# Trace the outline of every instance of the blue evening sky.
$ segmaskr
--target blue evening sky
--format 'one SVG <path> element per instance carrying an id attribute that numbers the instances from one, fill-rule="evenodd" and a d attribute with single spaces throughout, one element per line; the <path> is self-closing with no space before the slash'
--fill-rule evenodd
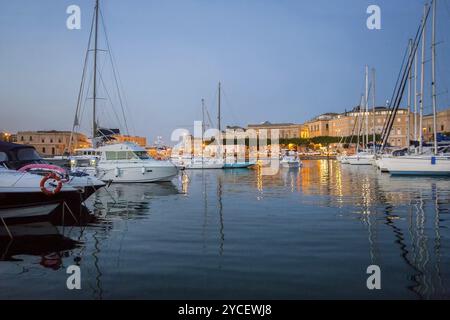
<path id="1" fill-rule="evenodd" d="M 168 143 L 171 131 L 181 127 L 192 129 L 193 120 L 201 120 L 201 98 L 205 98 L 211 117 L 216 120 L 216 94 L 218 80 L 224 84 L 223 125 L 244 125 L 266 121 L 301 123 L 325 112 L 342 112 L 356 106 L 364 86 L 364 65 L 369 65 L 377 69 L 377 103 L 381 105 L 390 98 L 407 42 L 416 32 L 423 9 L 424 0 L 317 0 L 313 1 L 299 0 L 103 0 L 102 7 L 109 38 L 120 75 L 128 107 L 128 120 L 131 133 L 148 137 L 150 143 L 160 134 Z M 93 10 L 93 0 L 0 0 L 0 130 L 25 130 L 71 129 Z M 439 108 L 443 109 L 449 104 L 448 81 L 450 40 L 448 35 L 450 16 L 450 0 L 439 0 L 438 27 L 438 78 Z M 371 4 L 380 5 L 382 12 L 382 31 L 371 31 L 366 28 L 366 8 Z M 82 12 L 82 29 L 69 31 L 66 27 L 66 7 L 72 4 L 80 5 Z M 100 125 L 118 127 L 117 121 L 105 103 L 100 103 Z M 88 133 L 90 108 L 86 107 L 82 129 Z M 427 74 L 428 97 L 430 79 Z M 431 104 L 427 101 L 427 112 Z"/>

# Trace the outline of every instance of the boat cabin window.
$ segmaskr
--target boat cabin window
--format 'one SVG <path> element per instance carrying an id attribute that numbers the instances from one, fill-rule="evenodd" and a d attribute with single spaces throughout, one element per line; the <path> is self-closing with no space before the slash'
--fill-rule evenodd
<path id="1" fill-rule="evenodd" d="M 4 152 L 0 152 L 0 162 L 4 162 L 8 161 L 8 157 L 6 153 Z"/>
<path id="2" fill-rule="evenodd" d="M 34 148 L 25 148 L 23 149 L 19 149 L 17 153 L 17 160 L 21 161 L 30 160 L 41 160 L 41 158 Z"/>
<path id="3" fill-rule="evenodd" d="M 106 160 L 128 160 L 139 159 L 139 158 L 134 152 L 130 151 L 106 151 Z"/>

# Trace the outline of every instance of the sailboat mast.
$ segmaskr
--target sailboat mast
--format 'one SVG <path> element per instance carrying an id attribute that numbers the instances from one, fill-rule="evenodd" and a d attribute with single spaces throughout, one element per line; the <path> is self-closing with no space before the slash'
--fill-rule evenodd
<path id="1" fill-rule="evenodd" d="M 414 142 L 418 141 L 418 136 L 417 127 L 418 121 L 417 117 L 418 113 L 417 107 L 418 90 L 417 86 L 418 72 L 418 56 L 417 49 L 415 54 L 414 61 Z"/>
<path id="2" fill-rule="evenodd" d="M 410 147 L 411 133 L 411 124 L 410 117 L 412 105 L 412 101 L 411 97 L 412 91 L 412 69 L 410 69 L 408 77 L 408 92 L 407 113 L 407 144 L 408 148 Z M 412 39 L 410 39 L 409 42 L 409 54 L 410 60 L 412 54 L 413 48 Z"/>
<path id="3" fill-rule="evenodd" d="M 432 98 L 433 116 L 434 148 L 434 152 L 436 156 L 438 152 L 437 133 L 437 112 L 436 89 L 436 53 L 435 49 L 436 45 L 436 0 L 433 0 L 432 3 L 433 14 L 432 15 Z"/>
<path id="4" fill-rule="evenodd" d="M 422 50 L 421 55 L 422 53 L 421 60 L 421 80 L 420 105 L 419 128 L 419 153 L 422 153 L 423 149 L 422 145 L 423 143 L 423 122 L 424 100 L 424 79 L 425 73 L 424 75 L 425 63 L 425 57 L 426 35 L 426 17 L 428 9 L 428 4 L 425 4 L 424 11 L 422 34 Z"/>
<path id="5" fill-rule="evenodd" d="M 99 0 L 96 0 L 95 13 L 95 23 L 94 46 L 94 64 L 93 69 L 94 67 L 93 82 L 93 128 L 92 143 L 94 148 L 96 148 L 96 143 L 95 139 L 97 134 L 96 109 L 97 95 L 97 62 L 98 40 L 98 28 L 99 6 Z"/>
<path id="6" fill-rule="evenodd" d="M 202 105 L 202 126 L 201 149 L 202 159 L 202 163 L 203 165 L 204 151 L 204 141 L 205 123 L 205 107 L 204 100 L 203 97 L 201 101 Z"/>
<path id="7" fill-rule="evenodd" d="M 376 152 L 376 132 L 375 127 L 376 103 L 376 87 L 375 83 L 376 79 L 376 73 L 375 68 L 372 68 L 372 101 L 373 113 L 372 118 L 373 138 L 373 149 L 374 155 Z"/>
<path id="8" fill-rule="evenodd" d="M 361 95 L 361 98 L 360 103 L 358 109 L 358 113 L 357 122 L 358 126 L 357 127 L 357 145 L 356 152 L 359 153 L 360 149 L 360 144 L 362 127 L 363 115 L 364 114 L 363 107 L 364 99 L 365 99 L 363 95 Z"/>
<path id="9" fill-rule="evenodd" d="M 218 87 L 218 128 L 220 134 L 221 132 L 221 82 L 219 82 Z"/>
<path id="10" fill-rule="evenodd" d="M 366 65 L 365 70 L 365 115 L 366 113 L 365 120 L 365 125 L 366 143 L 365 147 L 367 150 L 369 139 L 369 67 L 370 66 Z"/>

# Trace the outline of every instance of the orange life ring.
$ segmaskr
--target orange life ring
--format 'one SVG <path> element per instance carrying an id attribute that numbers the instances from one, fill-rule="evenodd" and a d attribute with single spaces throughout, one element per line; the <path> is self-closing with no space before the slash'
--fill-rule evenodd
<path id="1" fill-rule="evenodd" d="M 61 191 L 63 184 L 60 177 L 54 173 L 50 173 L 41 180 L 40 185 L 41 192 L 49 196 L 52 196 L 57 194 Z M 51 179 L 54 180 L 57 182 L 57 186 L 53 191 L 49 190 L 45 187 L 46 182 Z"/>

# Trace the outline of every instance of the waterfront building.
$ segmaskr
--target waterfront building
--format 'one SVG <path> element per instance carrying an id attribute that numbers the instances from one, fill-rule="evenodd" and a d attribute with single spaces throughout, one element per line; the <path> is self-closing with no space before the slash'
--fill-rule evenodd
<path id="1" fill-rule="evenodd" d="M 369 137 L 373 135 L 374 130 L 377 135 L 381 134 L 386 123 L 388 114 L 391 112 L 385 107 L 375 107 L 375 116 L 372 109 L 368 113 L 363 110 L 360 111 L 358 106 L 351 111 L 338 115 L 328 120 L 329 136 L 336 137 L 347 137 L 351 136 L 353 132 L 357 130 L 359 118 L 363 123 L 363 128 L 361 132 L 361 135 L 365 134 L 366 130 L 365 131 L 366 116 L 368 116 Z M 408 109 L 400 108 L 397 113 L 388 142 L 391 145 L 397 147 L 404 147 L 408 145 Z M 411 127 L 410 132 L 410 140 L 413 140 L 413 123 L 414 115 L 410 113 L 410 123 Z"/>
<path id="2" fill-rule="evenodd" d="M 89 148 L 91 144 L 87 137 L 81 133 L 73 133 L 69 131 L 21 131 L 17 133 L 17 143 L 22 144 L 31 145 L 43 156 L 61 156 L 68 152 L 72 152 L 76 149 Z M 69 142 L 72 137 L 72 143 Z M 69 144 L 71 149 L 69 151 Z"/>
<path id="3" fill-rule="evenodd" d="M 437 133 L 447 134 L 450 133 L 450 109 L 446 109 L 437 113 L 436 117 L 437 121 L 436 123 L 437 127 Z M 432 141 L 434 138 L 433 119 L 433 115 L 431 114 L 423 117 L 423 126 L 422 128 L 424 136 L 425 141 Z"/>
<path id="4" fill-rule="evenodd" d="M 321 115 L 306 123 L 305 122 L 305 126 L 308 128 L 309 134 L 309 138 L 328 136 L 331 136 L 330 131 L 330 121 L 337 116 L 339 115 L 335 113 L 327 113 L 322 115 Z"/>
<path id="5" fill-rule="evenodd" d="M 256 131 L 258 136 L 261 130 L 266 130 L 267 134 L 267 137 L 271 138 L 271 130 L 279 130 L 279 138 L 282 139 L 305 138 L 309 138 L 308 131 L 304 126 L 300 124 L 286 123 L 272 123 L 267 121 L 260 124 L 250 124 L 247 129 L 249 130 L 251 129 Z"/>

